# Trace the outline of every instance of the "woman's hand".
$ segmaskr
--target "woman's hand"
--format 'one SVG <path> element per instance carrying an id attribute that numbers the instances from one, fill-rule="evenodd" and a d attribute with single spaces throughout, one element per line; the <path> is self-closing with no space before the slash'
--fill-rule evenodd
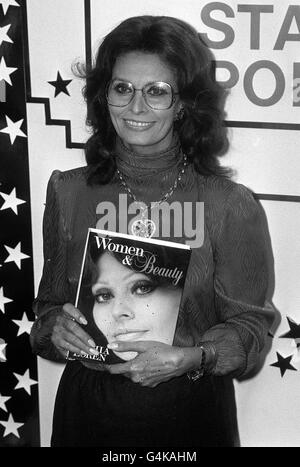
<path id="1" fill-rule="evenodd" d="M 130 379 L 134 382 L 139 383 L 143 386 L 154 387 L 161 383 L 183 374 L 197 367 L 197 363 L 201 361 L 201 349 L 193 347 L 189 348 L 174 347 L 160 342 L 150 341 L 140 341 L 138 342 L 115 342 L 108 345 L 110 349 L 120 352 L 131 351 L 135 351 L 139 353 L 134 359 L 125 363 L 109 365 L 105 365 L 106 370 L 113 374 L 122 374 Z"/>
<path id="2" fill-rule="evenodd" d="M 58 314 L 52 333 L 51 340 L 54 345 L 65 359 L 68 355 L 68 351 L 76 353 L 98 355 L 98 351 L 95 349 L 96 345 L 89 335 L 83 330 L 81 325 L 86 325 L 87 321 L 82 313 L 69 302 L 62 307 L 63 313 Z"/>

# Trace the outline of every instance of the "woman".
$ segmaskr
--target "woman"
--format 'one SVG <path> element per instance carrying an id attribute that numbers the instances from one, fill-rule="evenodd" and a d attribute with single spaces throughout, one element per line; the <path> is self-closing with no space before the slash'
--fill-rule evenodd
<path id="1" fill-rule="evenodd" d="M 203 245 L 193 249 L 183 295 L 183 302 L 173 346 L 157 342 L 115 342 L 110 345 L 118 352 L 138 352 L 137 356 L 129 362 L 106 366 L 104 371 L 95 371 L 98 367 L 88 368 L 79 362 L 67 362 L 57 395 L 54 417 L 52 446 L 238 446 L 237 420 L 232 377 L 247 375 L 255 366 L 273 316 L 265 304 L 268 282 L 267 256 L 260 208 L 248 189 L 231 181 L 228 172 L 220 166 L 218 156 L 227 150 L 226 130 L 223 125 L 224 93 L 213 78 L 211 55 L 193 28 L 176 18 L 143 16 L 126 20 L 106 36 L 99 48 L 94 68 L 88 72 L 85 93 L 88 106 L 88 117 L 93 133 L 86 145 L 87 167 L 64 172 L 54 172 L 49 182 L 44 222 L 45 266 L 35 306 L 37 317 L 31 337 L 34 350 L 45 358 L 64 359 L 69 350 L 95 353 L 94 343 L 79 324 L 86 322 L 80 311 L 73 306 L 87 228 L 99 224 L 99 203 L 108 199 L 118 208 L 119 194 L 128 194 L 128 202 L 141 203 L 140 223 L 147 223 L 149 214 L 163 203 L 178 202 L 184 210 L 186 203 L 204 202 L 205 216 Z M 179 240 L 187 243 L 187 229 Z"/>
<path id="2" fill-rule="evenodd" d="M 105 253 L 99 261 L 98 265 L 100 272 L 97 282 L 93 285 L 92 290 L 95 301 L 93 309 L 93 317 L 97 326 L 105 335 L 109 343 L 118 340 L 123 342 L 128 341 L 154 340 L 172 344 L 176 320 L 176 311 L 179 307 L 181 294 L 180 288 L 170 287 L 159 287 L 157 282 L 152 281 L 144 274 L 132 271 L 129 277 L 127 268 L 120 263 L 109 253 Z M 137 355 L 133 352 L 115 353 L 125 360 L 129 360 Z"/>

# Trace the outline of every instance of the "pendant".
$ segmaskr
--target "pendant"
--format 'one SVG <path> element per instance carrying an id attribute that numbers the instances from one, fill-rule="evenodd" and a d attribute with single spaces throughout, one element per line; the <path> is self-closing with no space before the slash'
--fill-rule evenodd
<path id="1" fill-rule="evenodd" d="M 154 222 L 150 219 L 145 218 L 141 218 L 134 221 L 131 226 L 131 231 L 132 235 L 140 237 L 144 237 L 149 238 L 153 236 L 156 230 L 156 226 Z"/>

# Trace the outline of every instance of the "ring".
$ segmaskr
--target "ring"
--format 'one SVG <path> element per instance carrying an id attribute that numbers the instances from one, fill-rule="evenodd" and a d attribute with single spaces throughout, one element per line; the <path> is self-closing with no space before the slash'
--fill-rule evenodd
<path id="1" fill-rule="evenodd" d="M 75 318 L 71 316 L 69 319 L 72 321 L 76 321 L 76 319 Z"/>

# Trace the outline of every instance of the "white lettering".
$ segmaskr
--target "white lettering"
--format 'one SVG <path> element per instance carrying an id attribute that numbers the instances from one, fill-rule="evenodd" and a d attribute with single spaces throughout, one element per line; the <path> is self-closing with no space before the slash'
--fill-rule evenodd
<path id="1" fill-rule="evenodd" d="M 179 282 L 183 275 L 183 271 L 180 271 L 177 267 L 174 269 L 169 269 L 161 267 L 155 266 L 156 259 L 155 255 L 151 255 L 147 260 L 146 263 L 140 271 L 140 272 L 144 272 L 147 274 L 153 273 L 151 274 L 156 275 L 163 277 L 168 277 L 173 279 L 172 283 L 176 286 Z"/>
<path id="2" fill-rule="evenodd" d="M 95 235 L 97 246 L 99 248 L 103 247 L 104 250 L 109 250 L 107 251 L 114 252 L 124 254 L 132 256 L 138 256 L 143 257 L 144 255 L 144 251 L 142 248 L 131 246 L 114 243 L 111 238 L 104 237 L 100 237 L 97 235 Z"/>

